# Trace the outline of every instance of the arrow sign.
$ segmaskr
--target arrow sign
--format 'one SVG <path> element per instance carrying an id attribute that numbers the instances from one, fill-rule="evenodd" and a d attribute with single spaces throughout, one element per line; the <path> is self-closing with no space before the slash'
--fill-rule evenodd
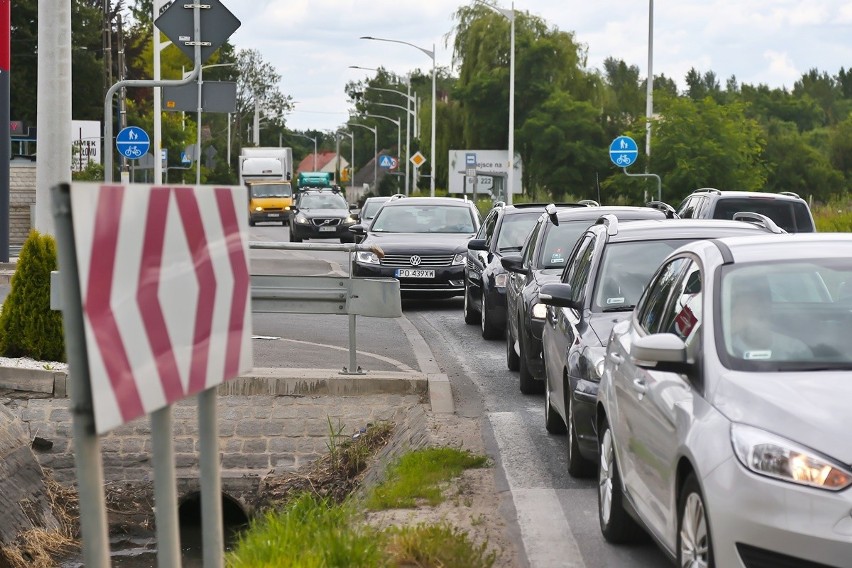
<path id="1" fill-rule="evenodd" d="M 138 159 L 149 152 L 150 144 L 150 139 L 147 133 L 139 127 L 134 126 L 130 126 L 121 130 L 116 137 L 116 146 L 120 154 L 126 158 L 131 159 Z"/>
<path id="2" fill-rule="evenodd" d="M 73 223 L 97 433 L 105 433 L 113 428 L 238 376 L 252 367 L 250 287 L 248 268 L 248 226 L 243 210 L 248 199 L 245 187 L 173 187 L 84 183 L 74 183 L 71 192 Z"/>
<path id="3" fill-rule="evenodd" d="M 611 160 L 616 166 L 625 168 L 635 163 L 638 156 L 638 147 L 636 143 L 632 138 L 625 136 L 619 136 L 610 144 L 609 152 Z"/>

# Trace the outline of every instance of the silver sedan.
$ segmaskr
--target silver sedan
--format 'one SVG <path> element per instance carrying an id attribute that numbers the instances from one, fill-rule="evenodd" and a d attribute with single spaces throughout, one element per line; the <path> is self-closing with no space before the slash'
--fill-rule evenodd
<path id="1" fill-rule="evenodd" d="M 852 234 L 800 234 L 726 238 L 692 243 L 673 252 L 660 266 L 630 319 L 615 326 L 609 341 L 598 398 L 596 420 L 599 443 L 599 520 L 604 537 L 611 542 L 628 542 L 645 529 L 680 566 L 720 568 L 777 566 L 852 567 L 852 440 L 850 414 L 852 379 Z"/>

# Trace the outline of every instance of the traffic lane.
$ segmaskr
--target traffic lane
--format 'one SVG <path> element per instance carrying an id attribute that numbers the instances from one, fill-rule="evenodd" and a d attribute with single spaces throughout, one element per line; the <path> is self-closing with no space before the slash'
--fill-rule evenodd
<path id="1" fill-rule="evenodd" d="M 298 314 L 264 314 L 253 314 L 253 334 L 265 338 L 253 340 L 255 367 L 321 368 L 329 369 L 349 367 L 349 317 L 340 315 Z M 415 354 L 396 318 L 375 318 L 359 316 L 356 320 L 356 364 L 366 371 L 402 371 L 419 370 Z"/>
<path id="2" fill-rule="evenodd" d="M 479 327 L 464 324 L 462 312 L 463 301 L 458 299 L 444 302 L 412 302 L 406 305 L 406 314 L 426 339 L 450 379 L 457 411 L 461 414 L 482 417 L 491 455 L 497 455 L 506 489 L 511 492 L 516 514 L 519 519 L 519 531 L 524 537 L 524 548 L 531 566 L 553 566 L 547 554 L 561 547 L 566 558 L 575 549 L 585 567 L 655 567 L 672 565 L 652 541 L 628 546 L 614 546 L 605 542 L 600 532 L 597 513 L 597 484 L 595 479 L 574 479 L 567 472 L 567 436 L 547 435 L 544 425 L 544 396 L 520 394 L 517 374 L 506 368 L 504 340 L 487 341 L 482 339 Z M 551 498 L 559 506 L 551 506 L 547 499 Z M 567 561 L 556 565 L 569 565 Z"/>

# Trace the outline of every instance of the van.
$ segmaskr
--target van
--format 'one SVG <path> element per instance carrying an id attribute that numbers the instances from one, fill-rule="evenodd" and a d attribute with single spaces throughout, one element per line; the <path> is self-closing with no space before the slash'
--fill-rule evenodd
<path id="1" fill-rule="evenodd" d="M 255 226 L 257 222 L 281 222 L 283 226 L 289 222 L 290 210 L 292 206 L 293 192 L 291 182 L 279 181 L 254 181 L 245 183 L 248 191 L 249 226 Z"/>

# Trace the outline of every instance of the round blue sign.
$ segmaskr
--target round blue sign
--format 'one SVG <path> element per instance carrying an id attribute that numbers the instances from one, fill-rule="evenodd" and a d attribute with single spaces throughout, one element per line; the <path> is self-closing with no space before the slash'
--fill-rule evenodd
<path id="1" fill-rule="evenodd" d="M 126 158 L 131 159 L 138 159 L 149 152 L 150 144 L 150 139 L 147 133 L 141 128 L 134 126 L 129 126 L 121 130 L 116 136 L 116 146 L 120 154 Z"/>
<path id="2" fill-rule="evenodd" d="M 617 166 L 625 168 L 630 166 L 637 160 L 638 154 L 638 147 L 636 143 L 632 138 L 625 136 L 619 136 L 610 144 L 609 151 L 611 161 Z"/>

